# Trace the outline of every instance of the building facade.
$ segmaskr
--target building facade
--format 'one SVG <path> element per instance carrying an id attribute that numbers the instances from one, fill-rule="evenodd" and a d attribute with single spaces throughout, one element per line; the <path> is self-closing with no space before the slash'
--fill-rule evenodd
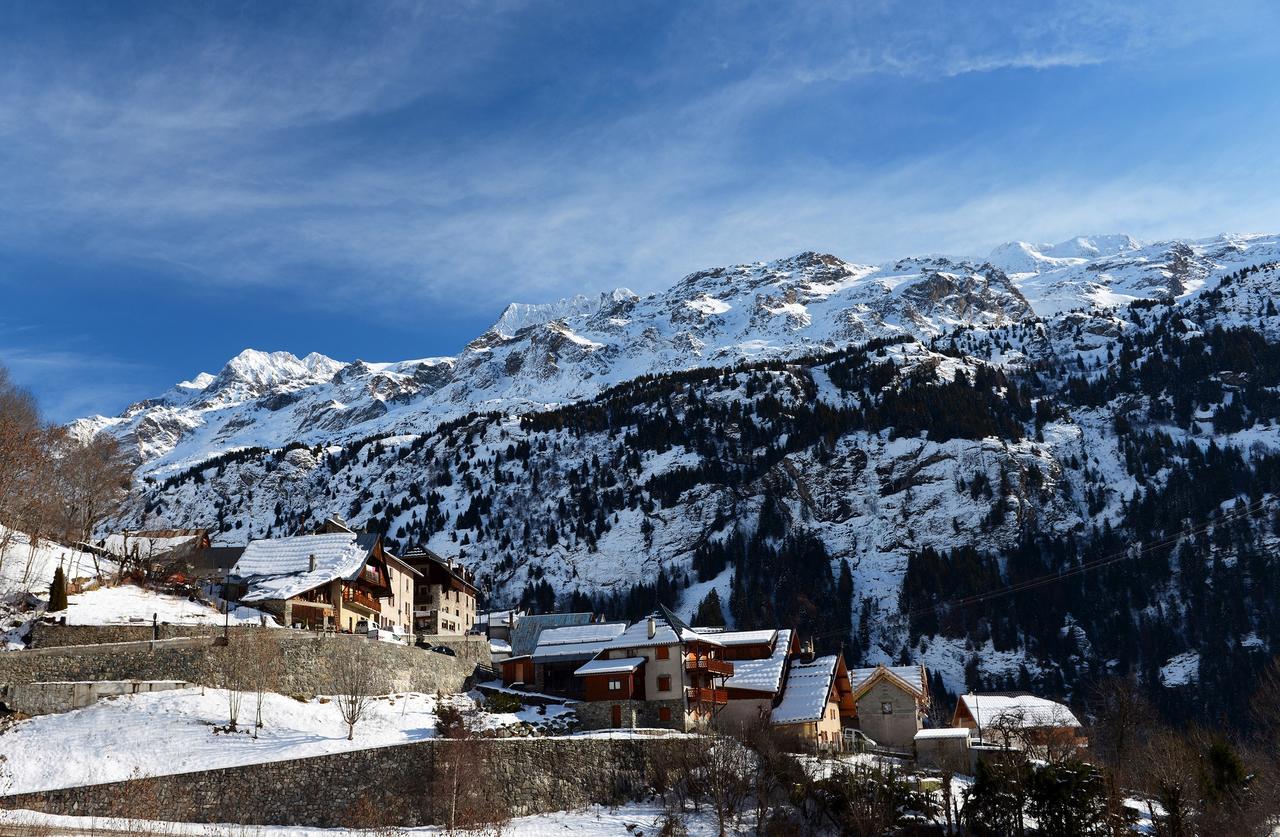
<path id="1" fill-rule="evenodd" d="M 462 635 L 470 632 L 476 623 L 478 589 L 472 572 L 451 559 L 445 559 L 422 547 L 416 547 L 405 551 L 400 557 L 408 565 L 421 574 L 415 580 L 413 619 L 413 632 L 418 635 Z"/>

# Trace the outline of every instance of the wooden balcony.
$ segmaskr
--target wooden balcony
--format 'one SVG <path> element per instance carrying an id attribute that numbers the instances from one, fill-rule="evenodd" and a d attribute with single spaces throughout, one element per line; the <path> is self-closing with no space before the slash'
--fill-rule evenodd
<path id="1" fill-rule="evenodd" d="M 352 606 L 362 608 L 376 614 L 380 612 L 380 604 L 377 599 L 368 593 L 357 588 L 353 588 L 344 586 L 342 595 L 344 606 Z"/>
<path id="2" fill-rule="evenodd" d="M 715 705 L 727 704 L 728 700 L 728 695 L 727 691 L 722 689 L 694 688 L 686 688 L 686 696 L 690 703 L 717 704 Z"/>
<path id="3" fill-rule="evenodd" d="M 704 672 L 716 676 L 731 677 L 735 671 L 732 663 L 724 660 L 703 657 L 705 658 L 686 658 L 685 669 L 689 672 Z"/>

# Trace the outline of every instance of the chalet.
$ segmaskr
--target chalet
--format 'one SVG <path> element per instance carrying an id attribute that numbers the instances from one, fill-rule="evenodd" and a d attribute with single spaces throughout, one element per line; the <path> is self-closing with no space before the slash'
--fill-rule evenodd
<path id="1" fill-rule="evenodd" d="M 783 688 L 792 658 L 798 653 L 800 647 L 794 631 L 785 630 L 770 630 L 723 632 L 711 634 L 723 644 L 722 657 L 733 664 L 733 674 L 724 681 L 728 701 L 718 720 L 722 728 L 746 729 L 754 725 L 767 722 L 774 708 L 782 698 Z"/>
<path id="2" fill-rule="evenodd" d="M 790 666 L 782 699 L 772 712 L 771 725 L 800 748 L 816 750 L 841 749 L 843 720 L 853 718 L 856 713 L 849 676 L 842 656 L 837 654 L 814 659 L 809 662 L 797 661 Z"/>
<path id="3" fill-rule="evenodd" d="M 626 623 L 591 623 L 586 625 L 549 628 L 539 634 L 537 644 L 531 654 L 505 659 L 501 666 L 504 685 L 510 686 L 523 685 L 542 693 L 578 698 L 584 697 L 585 683 L 574 674 L 582 664 L 593 659 L 614 639 L 625 631 Z"/>
<path id="4" fill-rule="evenodd" d="M 337 531 L 328 533 L 251 541 L 232 568 L 229 595 L 275 614 L 287 626 L 354 632 L 363 626 L 372 627 L 381 624 L 382 599 L 395 596 L 388 568 L 388 554 L 378 534 Z"/>
<path id="5" fill-rule="evenodd" d="M 723 682 L 734 674 L 734 665 L 723 658 L 724 645 L 715 635 L 698 633 L 661 605 L 658 612 L 626 628 L 604 646 L 596 658 L 577 668 L 575 674 L 582 679 L 585 701 L 577 706 L 579 716 L 586 727 L 663 727 L 686 731 L 711 725 L 729 700 Z"/>
<path id="6" fill-rule="evenodd" d="M 421 635 L 462 635 L 468 633 L 476 622 L 478 589 L 472 572 L 451 559 L 446 559 L 423 547 L 413 547 L 401 555 L 403 562 L 419 573 L 415 580 L 413 620 L 413 633 Z"/>
<path id="7" fill-rule="evenodd" d="M 929 704 L 928 681 L 923 665 L 891 667 L 880 665 L 875 667 L 854 669 L 850 673 L 858 727 L 868 737 L 882 746 L 906 750 L 911 748 L 918 732 L 922 729 Z"/>
<path id="8" fill-rule="evenodd" d="M 960 695 L 950 726 L 969 729 L 972 737 L 981 742 L 1003 748 L 1034 751 L 1058 748 L 1071 749 L 1087 747 L 1088 741 L 1081 734 L 1081 724 L 1069 708 L 1061 703 L 1023 693 L 990 693 Z"/>
<path id="9" fill-rule="evenodd" d="M 375 626 L 393 634 L 409 639 L 413 633 L 413 615 L 416 582 L 423 574 L 385 548 L 382 553 L 387 572 L 389 593 L 379 598 L 379 613 Z M 315 529 L 314 534 L 355 533 L 341 517 L 334 514 Z"/>

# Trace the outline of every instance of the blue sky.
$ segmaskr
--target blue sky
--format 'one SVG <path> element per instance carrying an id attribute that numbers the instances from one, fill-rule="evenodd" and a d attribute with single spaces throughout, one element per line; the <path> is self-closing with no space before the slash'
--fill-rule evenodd
<path id="1" fill-rule="evenodd" d="M 1152 238 L 1280 229 L 1278 16 L 1274 4 L 1042 2 L 672 3 L 95 3 L 84 1 L 0 4 L 0 360 L 37 393 L 52 419 L 118 410 L 200 371 L 214 371 L 245 346 L 379 361 L 455 353 L 510 301 L 536 302 L 621 286 L 652 292 L 701 267 L 825 250 L 859 262 L 925 252 L 982 253 L 1006 239 L 1057 240 L 1088 232 L 1122 232 Z"/>

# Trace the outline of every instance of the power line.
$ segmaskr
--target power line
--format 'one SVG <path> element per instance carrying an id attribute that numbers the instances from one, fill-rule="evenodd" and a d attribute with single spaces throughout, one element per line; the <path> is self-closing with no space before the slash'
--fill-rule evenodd
<path id="1" fill-rule="evenodd" d="M 1185 538 L 1191 537 L 1233 520 L 1254 515 L 1263 509 L 1270 499 L 1264 498 L 1254 502 L 1242 509 L 1233 510 L 1214 520 L 1156 541 L 1137 550 L 1127 550 L 1085 562 L 1065 570 L 1040 576 L 990 591 L 914 609 L 903 615 L 909 619 L 941 610 L 969 606 L 1040 587 L 1080 575 L 1086 572 L 1156 551 L 1177 544 Z"/>

